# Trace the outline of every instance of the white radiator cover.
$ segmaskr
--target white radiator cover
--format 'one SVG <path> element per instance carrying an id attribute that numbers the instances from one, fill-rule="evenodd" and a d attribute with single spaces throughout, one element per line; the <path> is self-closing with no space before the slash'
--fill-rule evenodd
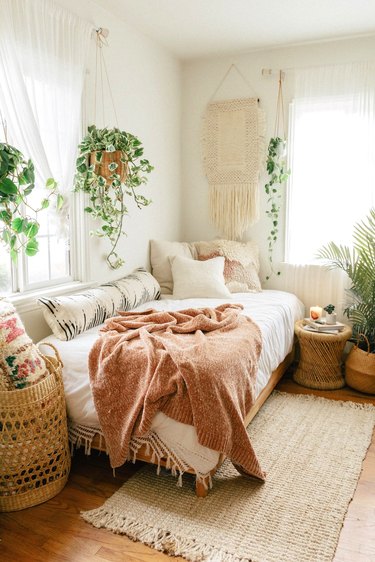
<path id="1" fill-rule="evenodd" d="M 305 306 L 307 316 L 310 306 L 318 305 L 324 307 L 331 303 L 336 306 L 337 320 L 346 322 L 349 320 L 342 314 L 347 302 L 345 291 L 350 287 L 350 281 L 348 277 L 342 270 L 336 269 L 328 269 L 327 267 L 319 265 L 299 265 L 286 263 L 282 263 L 278 265 L 279 276 L 273 274 L 270 279 L 262 284 L 265 289 L 274 289 L 281 290 L 293 293 L 302 301 Z"/>

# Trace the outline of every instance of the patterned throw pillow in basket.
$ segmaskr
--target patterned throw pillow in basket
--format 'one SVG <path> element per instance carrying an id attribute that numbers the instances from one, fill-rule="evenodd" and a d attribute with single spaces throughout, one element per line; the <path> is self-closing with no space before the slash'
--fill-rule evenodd
<path id="1" fill-rule="evenodd" d="M 44 359 L 31 339 L 27 334 L 20 318 L 13 305 L 5 300 L 0 300 L 0 390 L 12 390 L 25 388 L 38 382 L 49 374 Z"/>

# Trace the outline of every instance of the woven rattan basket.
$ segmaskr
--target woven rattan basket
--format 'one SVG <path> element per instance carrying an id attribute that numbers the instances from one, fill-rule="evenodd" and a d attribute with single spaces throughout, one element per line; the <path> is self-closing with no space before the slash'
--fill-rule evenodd
<path id="1" fill-rule="evenodd" d="M 71 461 L 68 440 L 65 399 L 61 373 L 62 363 L 57 350 L 51 344 L 56 356 L 44 356 L 49 372 L 48 376 L 36 384 L 26 388 L 12 391 L 0 391 L 0 512 L 16 511 L 45 502 L 62 490 L 68 479 Z"/>
<path id="2" fill-rule="evenodd" d="M 345 362 L 345 378 L 348 385 L 358 391 L 369 394 L 375 394 L 375 354 L 370 352 L 370 345 L 367 337 L 362 334 L 359 334 L 356 345 L 353 346 Z M 367 351 L 362 350 L 358 347 L 359 341 L 362 338 L 367 344 Z"/>

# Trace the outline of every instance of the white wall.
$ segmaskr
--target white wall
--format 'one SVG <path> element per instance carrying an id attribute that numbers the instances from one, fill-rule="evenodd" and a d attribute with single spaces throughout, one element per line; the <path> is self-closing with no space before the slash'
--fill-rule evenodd
<path id="1" fill-rule="evenodd" d="M 232 62 L 237 65 L 251 87 L 250 89 L 234 69 L 233 69 L 213 99 L 217 100 L 251 96 L 260 97 L 260 107 L 265 110 L 267 121 L 267 144 L 274 131 L 278 83 L 278 69 L 285 69 L 284 94 L 286 122 L 288 117 L 288 103 L 292 97 L 292 68 L 373 59 L 375 51 L 375 36 L 366 38 L 302 45 L 293 47 L 254 52 L 230 57 L 213 58 L 185 63 L 183 67 L 182 142 L 183 213 L 182 220 L 182 238 L 187 241 L 211 239 L 221 234 L 209 223 L 208 198 L 208 184 L 203 172 L 201 153 L 201 119 L 206 106 Z M 244 234 L 243 240 L 255 239 L 258 243 L 261 249 L 263 280 L 267 269 L 267 238 L 270 228 L 269 219 L 265 216 L 266 198 L 263 187 L 267 176 L 263 174 L 260 181 L 261 199 L 261 220 Z M 280 236 L 274 251 L 274 261 L 282 260 L 284 256 L 285 198 L 282 203 Z M 262 68 L 272 68 L 275 72 L 270 76 L 262 76 Z M 267 286 L 272 287 L 273 279 Z"/>
<path id="2" fill-rule="evenodd" d="M 149 239 L 154 238 L 176 240 L 180 238 L 181 213 L 181 164 L 180 160 L 181 142 L 181 63 L 165 49 L 114 15 L 100 7 L 91 0 L 57 0 L 61 6 L 92 22 L 95 27 L 109 28 L 108 47 L 104 49 L 104 55 L 117 114 L 119 127 L 138 136 L 144 145 L 144 155 L 155 168 L 149 177 L 149 182 L 142 192 L 153 201 L 149 207 L 139 210 L 130 200 L 129 215 L 125 220 L 124 229 L 127 234 L 121 241 L 117 251 L 125 260 L 125 264 L 121 269 L 113 271 L 108 268 L 104 259 L 109 246 L 108 242 L 88 237 L 89 259 L 87 281 L 99 282 L 120 278 L 139 266 L 149 267 Z M 20 309 L 25 324 L 31 336 L 36 341 L 50 332 L 36 307 L 28 305 L 27 310 Z M 86 119 L 88 123 L 93 123 L 93 95 L 95 79 L 95 40 L 93 37 L 89 73 L 87 77 Z M 111 99 L 105 89 L 105 123 L 98 118 L 95 124 L 99 126 L 116 126 Z M 87 230 L 93 226 L 87 216 Z"/>

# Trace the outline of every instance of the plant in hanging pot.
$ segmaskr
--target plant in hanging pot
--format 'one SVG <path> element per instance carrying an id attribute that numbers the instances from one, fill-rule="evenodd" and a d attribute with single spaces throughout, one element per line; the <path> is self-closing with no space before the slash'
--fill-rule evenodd
<path id="1" fill-rule="evenodd" d="M 137 191 L 148 180 L 147 176 L 153 169 L 148 160 L 143 158 L 143 147 L 141 141 L 133 135 L 117 128 L 110 129 L 106 128 L 100 129 L 93 125 L 88 127 L 88 132 L 79 145 L 79 154 L 76 164 L 75 191 L 81 191 L 88 194 L 90 203 L 84 210 L 94 218 L 101 221 L 101 227 L 90 233 L 99 237 L 107 237 L 111 244 L 111 249 L 106 258 L 107 263 L 113 270 L 123 266 L 124 260 L 117 254 L 116 249 L 122 234 L 126 234 L 123 230 L 123 223 L 124 217 L 128 212 L 126 201 L 128 197 L 134 200 L 139 209 L 148 205 L 152 202 Z"/>
<path id="2" fill-rule="evenodd" d="M 28 256 L 34 256 L 38 251 L 37 235 L 39 230 L 38 213 L 49 207 L 51 198 L 56 199 L 56 208 L 60 211 L 64 200 L 62 195 L 58 193 L 56 180 L 49 178 L 46 183 L 46 196 L 36 207 L 31 204 L 29 198 L 35 188 L 35 177 L 34 166 L 31 160 L 26 160 L 19 150 L 5 142 L 0 144 L 0 239 L 10 253 L 11 259 L 15 262 L 20 252 L 24 252 Z"/>
<path id="3" fill-rule="evenodd" d="M 286 140 L 278 136 L 270 138 L 266 166 L 267 172 L 269 176 L 269 180 L 264 189 L 268 197 L 267 202 L 269 208 L 265 211 L 272 224 L 270 232 L 268 236 L 268 257 L 271 269 L 271 274 L 266 277 L 267 281 L 272 274 L 280 275 L 280 271 L 274 272 L 273 255 L 274 247 L 278 237 L 279 229 L 279 224 L 280 202 L 282 193 L 281 190 L 282 186 L 287 180 L 291 172 L 287 169 L 286 152 Z"/>
<path id="4" fill-rule="evenodd" d="M 347 274 L 351 282 L 351 286 L 347 292 L 348 300 L 344 313 L 352 323 L 353 329 L 353 339 L 355 345 L 351 350 L 346 361 L 346 379 L 348 384 L 358 390 L 375 394 L 375 208 L 372 208 L 367 216 L 354 226 L 353 237 L 353 247 L 338 245 L 332 242 L 322 248 L 318 253 L 318 257 L 325 260 L 331 268 L 339 268 Z"/>

